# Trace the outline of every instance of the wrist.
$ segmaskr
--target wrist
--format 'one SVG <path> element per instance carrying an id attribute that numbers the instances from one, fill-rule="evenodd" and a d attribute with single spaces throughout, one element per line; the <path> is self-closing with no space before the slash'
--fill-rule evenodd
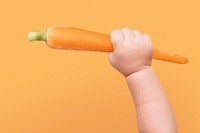
<path id="1" fill-rule="evenodd" d="M 134 75 L 138 73 L 142 73 L 150 70 L 151 72 L 153 70 L 151 66 L 145 66 L 143 67 L 142 67 L 138 69 L 137 69 L 134 71 L 128 74 L 124 75 L 126 79 L 127 78 L 132 77 Z"/>
<path id="2" fill-rule="evenodd" d="M 167 99 L 160 83 L 152 67 L 148 67 L 140 71 L 133 73 L 127 77 L 126 76 L 126 80 L 132 95 L 134 100 L 135 106 L 142 105 L 140 104 L 151 102 L 162 101 Z M 136 99 L 140 99 L 139 101 Z"/>

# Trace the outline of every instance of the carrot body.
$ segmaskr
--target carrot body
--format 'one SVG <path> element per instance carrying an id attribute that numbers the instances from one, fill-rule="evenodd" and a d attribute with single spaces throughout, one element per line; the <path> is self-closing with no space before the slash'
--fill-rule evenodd
<path id="1" fill-rule="evenodd" d="M 48 29 L 47 31 L 43 32 L 42 36 L 36 36 L 38 32 L 37 30 L 34 35 L 30 31 L 29 36 L 29 40 L 32 41 L 39 40 L 46 41 L 48 46 L 52 48 L 58 49 L 73 50 L 83 50 L 92 51 L 109 52 L 113 52 L 114 48 L 113 50 L 112 44 L 110 38 L 110 36 L 105 34 L 85 30 L 72 27 L 68 27 L 56 26 Z M 155 59 L 172 62 L 176 63 L 183 64 L 187 63 L 188 61 L 186 58 L 161 50 L 154 48 L 153 53 L 153 58 Z"/>
<path id="2" fill-rule="evenodd" d="M 47 43 L 50 47 L 58 49 L 62 49 L 81 50 L 95 51 L 106 52 L 111 52 L 114 50 L 111 43 L 109 35 L 98 33 L 91 31 L 84 30 L 72 27 L 61 27 L 57 26 L 59 27 L 53 27 L 48 29 L 47 32 Z"/>

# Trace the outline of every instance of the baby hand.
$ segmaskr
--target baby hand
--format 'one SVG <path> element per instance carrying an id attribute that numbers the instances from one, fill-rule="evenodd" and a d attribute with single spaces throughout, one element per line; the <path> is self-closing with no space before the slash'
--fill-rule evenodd
<path id="1" fill-rule="evenodd" d="M 152 58 L 153 47 L 152 44 L 151 39 L 148 34 L 142 34 L 137 30 L 131 30 L 127 28 L 124 28 L 120 30 L 115 30 L 111 32 L 111 41 L 113 45 L 114 49 L 113 53 L 109 53 L 109 58 L 111 65 L 124 75 L 126 77 L 133 73 L 143 70 L 151 66 Z"/>

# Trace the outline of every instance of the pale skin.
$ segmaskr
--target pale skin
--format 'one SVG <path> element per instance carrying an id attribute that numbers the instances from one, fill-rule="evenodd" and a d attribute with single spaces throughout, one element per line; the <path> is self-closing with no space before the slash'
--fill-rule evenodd
<path id="1" fill-rule="evenodd" d="M 138 127 L 139 133 L 176 133 L 178 132 L 176 123 L 174 115 L 171 107 L 163 88 L 160 83 L 151 65 L 152 61 L 152 56 L 153 48 L 151 39 L 148 34 L 143 34 L 137 30 L 133 30 L 126 28 L 119 30 L 115 30 L 111 32 L 111 41 L 113 45 L 114 49 L 114 53 L 109 53 L 109 58 L 111 65 L 115 68 L 125 77 L 133 99 L 136 111 Z"/>

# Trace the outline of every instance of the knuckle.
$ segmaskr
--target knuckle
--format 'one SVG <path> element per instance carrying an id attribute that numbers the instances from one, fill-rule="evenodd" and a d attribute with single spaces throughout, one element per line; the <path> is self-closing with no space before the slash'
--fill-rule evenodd
<path id="1" fill-rule="evenodd" d="M 111 35 L 114 34 L 120 33 L 120 30 L 116 29 L 112 31 L 111 30 Z"/>

